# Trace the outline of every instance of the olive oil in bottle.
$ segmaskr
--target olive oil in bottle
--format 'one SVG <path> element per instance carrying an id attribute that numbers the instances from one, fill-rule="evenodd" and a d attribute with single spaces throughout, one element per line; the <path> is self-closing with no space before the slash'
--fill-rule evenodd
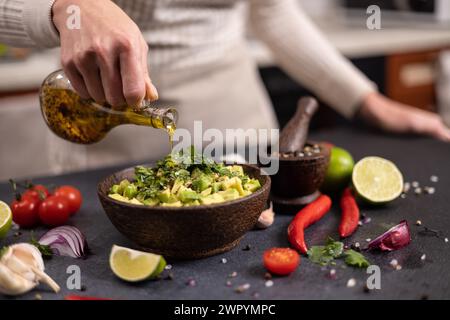
<path id="1" fill-rule="evenodd" d="M 173 108 L 157 108 L 151 107 L 144 102 L 142 106 L 138 107 L 126 106 L 122 108 L 114 108 L 107 104 L 99 104 L 90 99 L 83 99 L 76 93 L 62 70 L 59 70 L 49 75 L 44 81 L 41 87 L 40 94 L 40 103 L 43 116 L 49 128 L 57 135 L 62 138 L 72 142 L 84 144 L 91 144 L 102 140 L 112 128 L 124 124 L 132 124 L 152 127 L 166 130 L 169 136 L 170 144 L 172 148 L 172 138 L 176 128 L 177 116 L 177 111 Z"/>

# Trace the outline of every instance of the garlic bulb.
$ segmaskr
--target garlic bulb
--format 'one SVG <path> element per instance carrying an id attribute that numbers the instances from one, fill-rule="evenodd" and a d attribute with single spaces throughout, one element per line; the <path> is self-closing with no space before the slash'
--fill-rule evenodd
<path id="1" fill-rule="evenodd" d="M 44 282 L 56 292 L 58 292 L 60 288 L 49 276 L 44 273 L 44 263 L 41 255 L 38 249 L 33 245 L 26 243 L 20 243 L 8 247 L 0 259 L 1 272 L 0 270 L 0 292 L 11 295 L 15 295 L 22 294 L 32 289 L 40 283 L 38 282 Z"/>

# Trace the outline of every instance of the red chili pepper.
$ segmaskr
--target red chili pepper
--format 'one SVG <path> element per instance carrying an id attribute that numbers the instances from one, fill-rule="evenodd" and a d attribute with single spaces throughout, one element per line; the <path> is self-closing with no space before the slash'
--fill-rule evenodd
<path id="1" fill-rule="evenodd" d="M 330 210 L 332 203 L 331 199 L 326 195 L 320 195 L 316 200 L 309 204 L 298 212 L 290 224 L 288 228 L 288 235 L 291 245 L 302 253 L 306 255 L 308 249 L 304 239 L 304 230 L 311 225 L 319 220 Z"/>
<path id="2" fill-rule="evenodd" d="M 353 195 L 350 188 L 346 188 L 343 193 L 340 201 L 341 211 L 342 211 L 341 216 L 341 221 L 339 227 L 339 233 L 341 238 L 347 237 L 354 233 L 357 228 L 360 217 L 360 212 L 354 196 Z"/>
<path id="3" fill-rule="evenodd" d="M 112 300 L 109 298 L 104 298 L 88 296 L 70 295 L 64 297 L 65 300 L 87 300 L 85 301 L 94 300 Z"/>

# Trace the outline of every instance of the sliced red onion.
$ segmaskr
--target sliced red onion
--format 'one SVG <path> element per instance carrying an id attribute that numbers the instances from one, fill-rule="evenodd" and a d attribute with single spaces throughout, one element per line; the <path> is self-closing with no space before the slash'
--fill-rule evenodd
<path id="1" fill-rule="evenodd" d="M 86 240 L 84 236 L 78 228 L 71 226 L 61 226 L 50 230 L 41 237 L 39 241 L 40 244 L 49 246 L 51 248 L 55 255 L 66 256 L 76 258 L 80 258 L 85 256 L 88 248 Z"/>
<path id="2" fill-rule="evenodd" d="M 370 249 L 379 249 L 383 251 L 391 251 L 399 249 L 409 244 L 411 239 L 409 228 L 406 220 L 403 220 L 397 225 L 391 228 L 387 231 L 373 240 L 369 242 L 368 247 Z"/>

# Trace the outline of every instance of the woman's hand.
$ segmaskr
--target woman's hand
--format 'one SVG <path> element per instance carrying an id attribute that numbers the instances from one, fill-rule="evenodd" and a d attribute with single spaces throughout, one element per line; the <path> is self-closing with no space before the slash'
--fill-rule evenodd
<path id="1" fill-rule="evenodd" d="M 398 133 L 413 133 L 430 136 L 439 139 L 443 141 L 450 142 L 450 130 L 443 122 L 440 116 L 436 114 L 399 103 L 389 99 L 378 93 L 370 93 L 364 100 L 359 112 L 359 116 L 369 123 L 374 125 L 379 128 L 386 131 Z"/>
<path id="2" fill-rule="evenodd" d="M 126 104 L 134 106 L 140 104 L 143 99 L 156 100 L 159 96 L 149 77 L 147 61 L 148 47 L 137 25 L 117 6 L 110 0 L 85 1 L 81 0 L 57 0 L 53 7 L 53 21 L 60 34 L 61 44 L 61 62 L 64 70 L 76 91 L 84 98 L 91 98 L 101 103 L 105 101 L 114 106 L 118 106 Z M 66 11 L 69 5 L 77 5 L 80 9 L 81 20 L 80 29 L 68 29 L 67 22 L 69 15 Z"/>

